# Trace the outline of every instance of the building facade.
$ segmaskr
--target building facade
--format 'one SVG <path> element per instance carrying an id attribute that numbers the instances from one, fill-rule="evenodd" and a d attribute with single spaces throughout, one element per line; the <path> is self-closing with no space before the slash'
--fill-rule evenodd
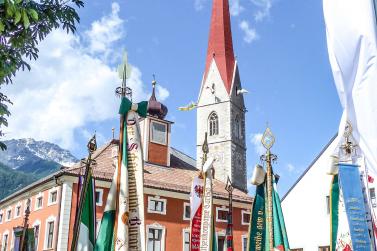
<path id="1" fill-rule="evenodd" d="M 13 250 L 19 241 L 14 234 L 14 228 L 22 226 L 27 199 L 31 199 L 31 212 L 29 218 L 29 228 L 34 228 L 35 250 L 69 250 L 71 244 L 75 214 L 78 202 L 78 174 L 83 172 L 83 167 L 78 164 L 70 168 L 65 168 L 35 183 L 4 199 L 0 203 L 0 251 Z M 149 162 L 145 162 L 144 189 L 145 217 L 147 238 L 147 246 L 162 251 L 188 250 L 189 244 L 190 211 L 189 198 L 192 178 L 200 173 L 195 167 L 195 160 L 191 159 L 175 149 L 170 148 L 170 166 Z M 99 228 L 116 163 L 118 146 L 117 141 L 113 140 L 95 152 L 94 157 L 96 164 L 93 168 L 93 173 L 96 181 L 96 207 L 97 231 Z M 242 191 L 235 189 L 233 193 L 233 221 L 235 250 L 246 250 L 246 237 L 248 229 L 252 199 Z M 214 211 L 216 226 L 217 240 L 220 247 L 225 243 L 226 220 L 228 209 L 227 193 L 225 189 L 225 184 L 218 180 L 214 180 Z M 155 162 L 163 162 L 162 158 Z M 149 119 L 154 120 L 151 116 Z"/>
<path id="2" fill-rule="evenodd" d="M 160 251 L 189 250 L 190 232 L 190 210 L 189 197 L 193 178 L 199 175 L 202 162 L 202 144 L 206 133 L 208 133 L 209 155 L 217 158 L 214 165 L 216 172 L 213 186 L 214 202 L 214 212 L 217 243 L 220 251 L 225 244 L 225 232 L 227 224 L 228 203 L 228 193 L 225 189 L 226 182 L 229 177 L 234 185 L 233 196 L 233 240 L 235 250 L 246 250 L 248 226 L 253 199 L 247 194 L 246 175 L 245 110 L 237 64 L 233 51 L 228 0 L 213 0 L 213 7 L 205 71 L 199 94 L 197 112 L 197 161 L 170 146 L 172 121 L 166 120 L 167 108 L 156 100 L 153 82 L 153 91 L 148 106 L 148 117 L 140 119 L 140 125 L 144 158 L 144 195 L 147 250 Z M 15 228 L 23 226 L 26 201 L 30 199 L 31 203 L 28 227 L 33 229 L 35 250 L 69 250 L 73 235 L 73 229 L 78 202 L 78 176 L 84 172 L 82 163 L 78 163 L 71 167 L 63 167 L 58 171 L 24 188 L 0 201 L 0 251 L 14 250 L 21 240 L 14 233 Z M 114 139 L 94 152 L 93 175 L 95 179 L 96 191 L 96 217 L 98 231 L 118 157 L 118 141 Z"/>
<path id="3" fill-rule="evenodd" d="M 330 161 L 336 147 L 335 136 L 323 149 L 320 153 L 297 181 L 285 195 L 282 199 L 282 208 L 291 250 L 320 251 L 330 251 L 330 206 L 329 195 L 332 176 L 326 174 L 329 169 Z"/>

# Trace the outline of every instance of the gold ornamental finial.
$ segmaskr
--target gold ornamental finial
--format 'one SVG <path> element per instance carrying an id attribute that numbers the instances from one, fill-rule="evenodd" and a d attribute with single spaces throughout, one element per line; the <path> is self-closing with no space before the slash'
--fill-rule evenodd
<path id="1" fill-rule="evenodd" d="M 272 132 L 269 127 L 267 127 L 264 133 L 261 141 L 263 146 L 268 150 L 270 150 L 273 145 L 274 145 L 275 139 L 275 138 Z"/>

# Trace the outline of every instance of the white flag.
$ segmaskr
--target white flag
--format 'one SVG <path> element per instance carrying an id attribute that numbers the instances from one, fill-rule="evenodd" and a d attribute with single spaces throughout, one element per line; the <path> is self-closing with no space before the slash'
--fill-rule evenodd
<path id="1" fill-rule="evenodd" d="M 374 8 L 373 0 L 323 0 L 323 5 L 326 27 L 328 50 L 330 62 L 337 90 L 343 109 L 343 113 L 339 129 L 339 135 L 338 139 L 342 138 L 347 119 L 353 127 L 353 135 L 358 144 L 365 159 L 366 169 L 366 179 L 372 184 L 366 184 L 368 187 L 375 186 L 372 181 L 377 178 L 377 49 L 376 16 Z M 376 208 L 369 204 L 374 212 Z"/>

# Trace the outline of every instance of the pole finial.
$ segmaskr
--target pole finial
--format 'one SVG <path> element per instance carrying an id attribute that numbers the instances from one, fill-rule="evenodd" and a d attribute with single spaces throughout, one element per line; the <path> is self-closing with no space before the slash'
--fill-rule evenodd
<path id="1" fill-rule="evenodd" d="M 262 137 L 262 139 L 261 141 L 263 146 L 269 151 L 275 142 L 275 138 L 270 128 L 268 127 L 267 127 Z"/>
<path id="2" fill-rule="evenodd" d="M 89 141 L 87 145 L 88 151 L 91 155 L 97 148 L 96 138 L 96 134 L 95 132 L 93 136 Z"/>

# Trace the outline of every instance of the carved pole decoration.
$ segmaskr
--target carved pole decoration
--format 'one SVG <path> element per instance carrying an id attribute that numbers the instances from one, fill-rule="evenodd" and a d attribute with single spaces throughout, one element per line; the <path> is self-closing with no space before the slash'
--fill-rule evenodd
<path id="1" fill-rule="evenodd" d="M 226 238 L 227 251 L 233 251 L 233 224 L 232 205 L 232 193 L 234 188 L 230 179 L 229 176 L 228 177 L 225 189 L 228 191 L 228 197 L 229 209 L 227 217 L 227 221 Z"/>
<path id="2" fill-rule="evenodd" d="M 23 228 L 22 237 L 21 235 L 20 250 L 22 251 L 26 251 L 26 247 L 27 247 L 26 243 L 27 241 L 27 237 L 28 223 L 30 212 L 30 207 L 31 201 L 29 197 L 27 200 L 25 214 Z"/>
<path id="3" fill-rule="evenodd" d="M 269 240 L 269 247 L 270 251 L 274 251 L 274 242 L 273 219 L 273 199 L 272 195 L 273 191 L 272 176 L 272 161 L 276 160 L 277 156 L 269 152 L 275 141 L 275 138 L 270 129 L 271 128 L 267 128 L 263 135 L 262 139 L 262 143 L 264 147 L 265 147 L 267 151 L 265 155 L 261 158 L 266 162 L 267 174 L 267 178 L 266 182 L 267 190 L 267 224 Z"/>

